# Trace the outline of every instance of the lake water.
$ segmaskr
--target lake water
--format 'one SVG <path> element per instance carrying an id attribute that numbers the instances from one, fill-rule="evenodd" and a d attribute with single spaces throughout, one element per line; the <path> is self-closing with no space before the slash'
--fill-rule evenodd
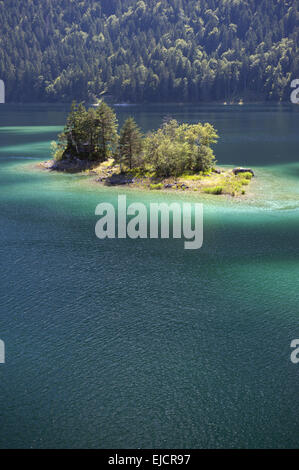
<path id="1" fill-rule="evenodd" d="M 85 178 L 37 171 L 32 164 L 50 158 L 50 143 L 62 128 L 69 107 L 62 105 L 0 105 L 0 248 L 1 266 L 0 337 L 6 344 L 6 364 L 0 366 L 0 447 L 111 448 L 299 447 L 299 366 L 290 361 L 290 342 L 299 336 L 299 131 L 299 111 L 297 106 L 260 105 L 232 106 L 116 106 L 119 122 L 132 113 L 144 131 L 157 128 L 166 114 L 187 122 L 208 121 L 216 126 L 221 138 L 215 150 L 219 164 L 246 165 L 254 167 L 257 175 L 248 196 L 240 200 L 216 196 L 143 192 L 90 185 Z M 94 235 L 96 205 L 102 201 L 116 203 L 118 194 L 126 194 L 128 202 L 189 201 L 204 202 L 204 245 L 199 251 L 184 250 L 182 240 L 98 240 Z"/>

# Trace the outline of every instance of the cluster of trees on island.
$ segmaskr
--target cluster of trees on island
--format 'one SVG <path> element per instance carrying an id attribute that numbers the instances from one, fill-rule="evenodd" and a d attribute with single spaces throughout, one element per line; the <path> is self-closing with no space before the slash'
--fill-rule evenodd
<path id="1" fill-rule="evenodd" d="M 86 160 L 96 166 L 112 158 L 119 165 L 122 172 L 126 172 L 137 168 L 143 171 L 150 169 L 157 176 L 165 177 L 172 176 L 178 176 L 186 173 L 208 172 L 213 168 L 216 162 L 211 145 L 217 142 L 218 136 L 216 131 L 210 123 L 180 124 L 175 120 L 170 118 L 165 119 L 161 127 L 156 131 L 151 132 L 144 136 L 132 117 L 127 118 L 118 135 L 118 125 L 116 115 L 112 108 L 104 102 L 99 103 L 97 108 L 92 107 L 88 109 L 81 103 L 78 104 L 74 102 L 63 132 L 59 136 L 58 144 L 54 146 L 55 160 L 71 160 L 75 159 Z"/>
<path id="2" fill-rule="evenodd" d="M 251 100 L 289 100 L 291 80 L 299 77 L 299 23 L 298 0 L 80 0 L 12 0 L 0 2 L 1 29 L 0 34 L 0 78 L 5 81 L 8 101 L 56 101 L 89 100 L 108 93 L 114 100 L 130 102 L 175 102 Z"/>

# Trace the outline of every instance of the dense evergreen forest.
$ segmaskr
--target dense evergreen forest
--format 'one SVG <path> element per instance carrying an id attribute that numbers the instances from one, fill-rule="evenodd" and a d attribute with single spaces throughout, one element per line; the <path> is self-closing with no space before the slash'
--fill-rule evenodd
<path id="1" fill-rule="evenodd" d="M 108 0 L 0 0 L 0 78 L 6 82 L 6 101 L 52 101 L 93 100 L 105 95 L 116 101 L 133 102 L 157 102 L 170 101 L 177 102 L 249 100 L 289 100 L 291 79 L 299 78 L 299 56 L 298 52 L 299 30 L 298 0 Z"/>

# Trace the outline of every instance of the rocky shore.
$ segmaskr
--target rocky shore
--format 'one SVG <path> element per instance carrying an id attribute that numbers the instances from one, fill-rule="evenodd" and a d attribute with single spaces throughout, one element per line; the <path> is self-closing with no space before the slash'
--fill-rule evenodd
<path id="1" fill-rule="evenodd" d="M 216 195 L 225 194 L 236 196 L 245 194 L 245 186 L 249 185 L 251 178 L 255 176 L 254 171 L 250 168 L 242 168 L 240 167 L 231 169 L 223 168 L 216 168 L 206 175 L 202 173 L 177 177 L 159 178 L 147 172 L 143 172 L 134 170 L 124 173 L 120 172 L 120 166 L 115 164 L 113 160 L 100 164 L 93 162 L 75 158 L 59 161 L 51 160 L 39 163 L 37 167 L 50 171 L 70 173 L 77 173 L 91 176 L 93 181 L 108 186 L 124 186 L 154 190 L 197 191 Z"/>

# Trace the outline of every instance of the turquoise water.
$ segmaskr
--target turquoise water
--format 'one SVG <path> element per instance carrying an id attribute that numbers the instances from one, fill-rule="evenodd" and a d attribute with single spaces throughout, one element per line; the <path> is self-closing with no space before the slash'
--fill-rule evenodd
<path id="1" fill-rule="evenodd" d="M 216 152 L 220 164 L 253 165 L 257 174 L 248 196 L 240 200 L 209 196 L 148 193 L 90 185 L 87 180 L 74 175 L 60 175 L 35 170 L 33 163 L 50 157 L 50 144 L 63 125 L 68 106 L 22 106 L 0 105 L 0 249 L 1 265 L 0 337 L 6 343 L 6 365 L 0 365 L 0 447 L 113 448 L 299 447 L 298 389 L 299 366 L 290 362 L 290 342 L 299 336 L 298 306 L 299 174 L 299 114 L 295 106 L 148 106 L 116 107 L 120 122 L 131 112 L 144 130 L 157 128 L 166 114 L 191 122 L 202 120 L 214 123 L 221 136 Z M 96 204 L 102 201 L 116 203 L 118 194 L 126 194 L 128 201 L 200 201 L 204 203 L 204 245 L 199 251 L 184 250 L 182 240 L 98 240 L 94 234 Z"/>

